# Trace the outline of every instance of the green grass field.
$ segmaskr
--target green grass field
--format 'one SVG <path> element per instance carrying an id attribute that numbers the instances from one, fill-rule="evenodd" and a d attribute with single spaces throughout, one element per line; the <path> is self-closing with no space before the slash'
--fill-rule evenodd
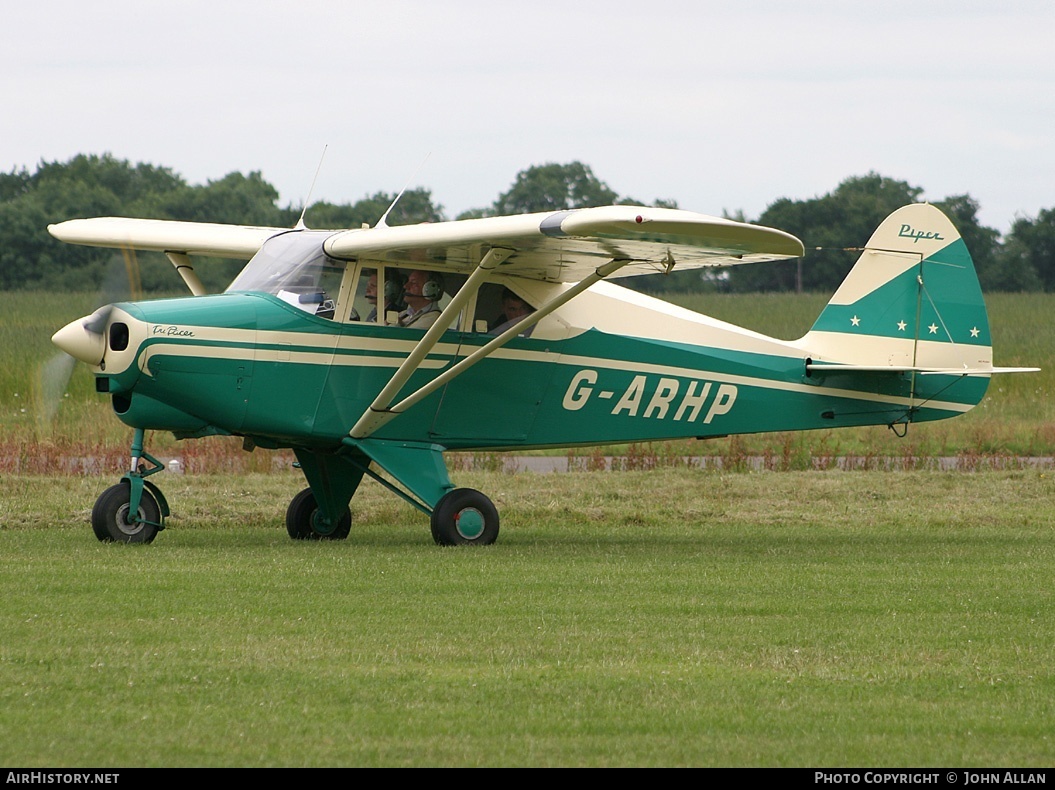
<path id="1" fill-rule="evenodd" d="M 280 514 L 301 483 L 295 474 L 172 476 L 165 487 L 179 514 L 152 545 L 99 544 L 86 521 L 99 482 L 82 477 L 0 477 L 0 764 L 28 767 L 249 766 L 586 766 L 1047 767 L 1055 761 L 1055 599 L 1055 478 L 1050 472 L 811 472 L 724 474 L 682 468 L 648 472 L 463 475 L 463 482 L 492 493 L 503 515 L 503 535 L 497 545 L 473 551 L 434 547 L 424 517 L 369 482 L 357 498 L 352 536 L 345 542 L 291 542 Z"/>

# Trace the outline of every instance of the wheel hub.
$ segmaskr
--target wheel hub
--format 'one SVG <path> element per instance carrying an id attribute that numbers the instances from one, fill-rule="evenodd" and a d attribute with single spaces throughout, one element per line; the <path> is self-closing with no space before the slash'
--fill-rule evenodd
<path id="1" fill-rule="evenodd" d="M 459 535 L 468 540 L 473 540 L 479 538 L 484 531 L 486 526 L 486 519 L 480 510 L 471 507 L 460 510 L 455 517 L 455 527 Z"/>
<path id="2" fill-rule="evenodd" d="M 315 532 L 322 536 L 328 536 L 336 531 L 338 524 L 333 524 L 323 517 L 320 511 L 316 510 L 312 516 L 312 527 Z"/>
<path id="3" fill-rule="evenodd" d="M 129 505 L 126 503 L 119 508 L 116 514 L 115 522 L 118 528 L 122 533 L 130 536 L 138 533 L 143 529 L 144 525 L 141 519 L 143 514 L 141 508 L 137 513 L 137 520 L 132 520 L 129 518 L 130 512 Z"/>

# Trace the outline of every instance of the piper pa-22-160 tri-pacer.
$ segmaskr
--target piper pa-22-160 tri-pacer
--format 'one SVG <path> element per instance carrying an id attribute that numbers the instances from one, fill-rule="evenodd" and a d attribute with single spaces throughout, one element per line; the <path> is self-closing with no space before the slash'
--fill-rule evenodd
<path id="1" fill-rule="evenodd" d="M 451 484 L 443 452 L 564 447 L 883 424 L 893 427 L 961 415 L 982 400 L 994 368 L 987 314 L 971 257 L 953 223 L 933 205 L 913 203 L 894 212 L 876 230 L 849 274 L 808 333 L 794 342 L 771 338 L 614 285 L 610 279 L 688 267 L 723 266 L 800 257 L 803 243 L 780 230 L 674 209 L 614 206 L 422 224 L 328 231 L 121 218 L 74 219 L 48 228 L 55 237 L 69 243 L 165 252 L 194 296 L 112 304 L 59 330 L 52 339 L 61 349 L 92 367 L 98 392 L 109 394 L 117 417 L 134 429 L 129 470 L 94 505 L 91 524 L 100 541 L 150 542 L 163 527 L 170 507 L 150 477 L 164 466 L 144 450 L 145 430 L 164 430 L 184 439 L 215 435 L 239 435 L 247 448 L 291 448 L 309 485 L 287 506 L 286 528 L 293 539 L 346 538 L 351 528 L 350 501 L 365 475 L 377 481 L 430 517 L 433 540 L 440 545 L 491 545 L 499 535 L 499 513 L 484 493 Z M 244 258 L 249 262 L 223 294 L 205 295 L 189 256 Z"/>

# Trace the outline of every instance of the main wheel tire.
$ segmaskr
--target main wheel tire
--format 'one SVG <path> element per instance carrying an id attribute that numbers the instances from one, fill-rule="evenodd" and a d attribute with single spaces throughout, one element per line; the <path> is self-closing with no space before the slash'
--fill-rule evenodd
<path id="1" fill-rule="evenodd" d="M 463 545 L 490 545 L 496 541 L 499 533 L 499 515 L 491 500 L 479 491 L 468 488 L 460 488 L 449 492 L 440 499 L 433 512 L 431 519 L 431 527 L 434 540 L 437 544 L 446 546 Z"/>
<path id="2" fill-rule="evenodd" d="M 138 520 L 131 519 L 129 509 L 132 488 L 128 482 L 122 482 L 107 489 L 97 500 L 92 511 L 92 528 L 97 538 L 104 542 L 149 543 L 153 541 L 158 531 L 158 526 L 161 522 L 161 511 L 156 499 L 148 488 L 144 488 L 137 513 Z"/>
<path id="3" fill-rule="evenodd" d="M 299 540 L 313 539 L 318 540 L 341 540 L 347 538 L 350 532 L 352 519 L 350 509 L 346 509 L 336 526 L 324 524 L 321 519 L 316 498 L 310 488 L 306 488 L 295 496 L 287 509 L 286 520 L 287 532 L 292 539 Z"/>

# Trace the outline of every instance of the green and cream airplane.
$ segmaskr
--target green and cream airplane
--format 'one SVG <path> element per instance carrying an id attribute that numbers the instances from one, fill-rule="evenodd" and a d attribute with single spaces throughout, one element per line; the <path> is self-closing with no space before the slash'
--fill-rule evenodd
<path id="1" fill-rule="evenodd" d="M 930 204 L 912 204 L 895 211 L 875 231 L 855 265 L 808 333 L 787 342 L 701 315 L 611 283 L 614 278 L 706 266 L 724 266 L 800 257 L 803 243 L 780 230 L 674 209 L 614 206 L 446 222 L 328 231 L 241 226 L 125 218 L 74 219 L 48 228 L 55 237 L 69 243 L 165 252 L 193 295 L 185 298 L 116 303 L 71 323 L 53 335 L 58 347 L 92 367 L 98 392 L 108 394 L 117 417 L 134 430 L 129 469 L 93 506 L 92 527 L 102 541 L 150 542 L 163 527 L 170 507 L 150 477 L 164 466 L 143 449 L 146 430 L 164 430 L 184 439 L 215 435 L 242 436 L 245 448 L 291 448 L 308 484 L 287 507 L 286 528 L 294 539 L 343 539 L 351 529 L 350 500 L 367 475 L 429 516 L 433 539 L 440 545 L 491 545 L 499 535 L 499 513 L 484 493 L 452 485 L 443 456 L 447 450 L 523 450 L 869 425 L 903 426 L 961 415 L 982 400 L 994 368 L 986 308 L 971 257 L 950 219 Z M 205 295 L 190 256 L 242 258 L 249 262 L 224 293 Z"/>

